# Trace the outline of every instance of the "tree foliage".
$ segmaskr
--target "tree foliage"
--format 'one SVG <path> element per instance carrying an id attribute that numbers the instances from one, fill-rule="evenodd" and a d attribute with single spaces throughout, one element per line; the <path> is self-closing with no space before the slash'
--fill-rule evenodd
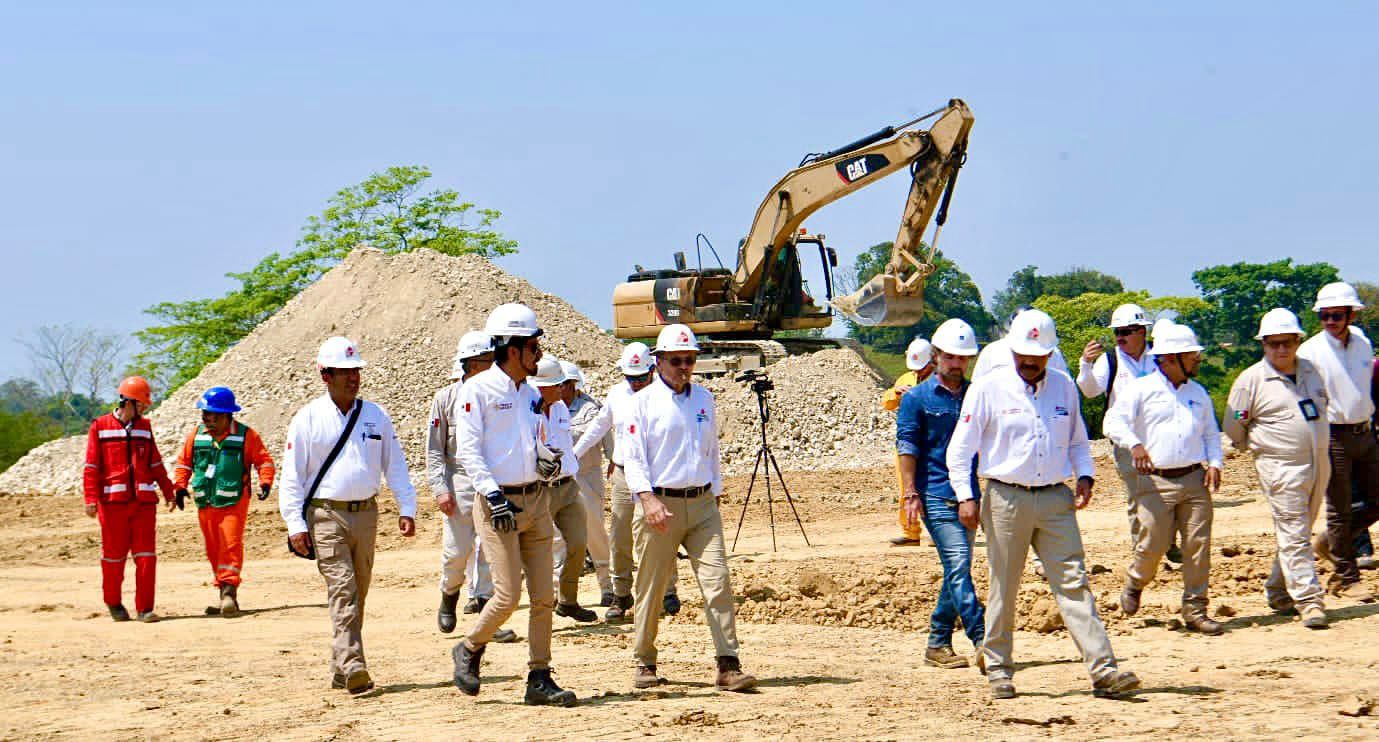
<path id="1" fill-rule="evenodd" d="M 309 218 L 293 252 L 270 254 L 248 271 L 226 274 L 239 285 L 221 297 L 180 302 L 162 302 L 145 311 L 160 322 L 136 334 L 145 348 L 136 358 L 134 369 L 159 381 L 164 394 L 188 380 L 336 264 L 362 243 L 393 254 L 425 247 L 449 255 L 471 253 L 490 257 L 516 252 L 516 242 L 503 236 L 494 226 L 502 213 L 462 200 L 454 189 L 423 190 L 432 173 L 421 166 L 391 167 L 333 195 L 322 213 Z"/>
<path id="2" fill-rule="evenodd" d="M 955 317 L 963 319 L 972 325 L 978 337 L 987 337 L 993 326 L 992 318 L 983 305 L 981 294 L 972 279 L 940 251 L 936 251 L 934 259 L 936 270 L 925 282 L 924 298 L 925 304 L 923 319 L 914 325 L 906 327 L 866 327 L 849 322 L 849 335 L 865 345 L 884 352 L 903 353 L 909 342 L 916 336 L 929 337 L 942 321 Z M 853 271 L 858 287 L 883 271 L 890 257 L 892 242 L 881 242 L 867 249 L 855 261 Z"/>
<path id="3" fill-rule="evenodd" d="M 1055 296 L 1073 298 L 1085 293 L 1116 294 L 1124 293 L 1125 289 L 1120 279 L 1105 273 L 1085 267 L 1075 267 L 1067 272 L 1050 275 L 1040 275 L 1036 266 L 1028 265 L 1012 273 L 1005 289 L 995 293 L 992 299 L 992 313 L 999 322 L 1005 322 L 1016 308 L 1025 305 L 1033 306 L 1038 298 L 1045 296 Z"/>
<path id="4" fill-rule="evenodd" d="M 1311 309 L 1318 290 L 1327 283 L 1339 280 L 1337 268 L 1327 263 L 1295 264 L 1286 258 L 1263 264 L 1243 262 L 1206 268 L 1193 272 L 1192 279 L 1209 307 L 1199 315 L 1191 318 L 1201 340 L 1219 346 L 1228 368 L 1243 368 L 1258 359 L 1260 352 L 1255 336 L 1260 317 L 1271 308 L 1282 307 L 1297 313 L 1308 333 L 1319 330 L 1319 322 Z"/>
<path id="5" fill-rule="evenodd" d="M 1379 285 L 1369 282 L 1359 281 L 1353 283 L 1365 308 L 1359 311 L 1354 323 L 1362 329 L 1372 340 L 1376 340 L 1375 332 L 1379 330 Z"/>

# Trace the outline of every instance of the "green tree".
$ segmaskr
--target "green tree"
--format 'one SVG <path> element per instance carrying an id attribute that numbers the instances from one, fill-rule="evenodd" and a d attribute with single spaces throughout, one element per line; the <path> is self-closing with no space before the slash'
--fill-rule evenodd
<path id="1" fill-rule="evenodd" d="M 159 387 L 165 394 L 188 380 L 345 257 L 355 247 L 364 243 L 393 254 L 425 247 L 448 255 L 471 254 L 494 256 L 515 253 L 518 244 L 493 228 L 502 213 L 464 201 L 454 189 L 423 190 L 432 173 L 421 166 L 391 167 L 333 195 L 320 215 L 310 217 L 294 251 L 284 254 L 273 252 L 247 272 L 226 274 L 240 285 L 221 297 L 158 304 L 145 311 L 160 322 L 135 334 L 145 347 L 131 368 L 161 382 Z"/>
<path id="2" fill-rule="evenodd" d="M 1006 321 L 1018 306 L 1032 305 L 1042 296 L 1076 297 L 1085 293 L 1120 294 L 1126 290 L 1119 278 L 1090 268 L 1076 267 L 1066 272 L 1052 275 L 1040 275 L 1036 266 L 1028 265 L 1012 273 L 1005 289 L 995 293 L 992 300 L 992 313 L 1000 323 Z"/>
<path id="3" fill-rule="evenodd" d="M 971 324 L 979 337 L 986 337 L 993 327 L 992 316 L 985 310 L 980 292 L 970 277 L 940 251 L 936 251 L 934 259 L 936 270 L 925 282 L 924 296 L 925 306 L 923 319 L 914 325 L 903 327 L 866 327 L 849 322 L 849 335 L 865 345 L 879 351 L 890 353 L 903 353 L 909 342 L 916 336 L 930 337 L 938 325 L 950 318 L 961 318 Z M 863 252 L 854 263 L 854 275 L 859 287 L 883 271 L 890 257 L 893 243 L 883 242 L 872 246 Z"/>
<path id="4" fill-rule="evenodd" d="M 1271 308 L 1284 307 L 1297 313 L 1308 332 L 1316 331 L 1320 324 L 1311 309 L 1317 292 L 1322 285 L 1338 280 L 1338 268 L 1326 263 L 1296 264 L 1286 258 L 1265 264 L 1245 263 L 1209 267 L 1193 272 L 1192 279 L 1209 307 L 1189 318 L 1202 340 L 1222 347 L 1225 367 L 1238 370 L 1246 367 L 1258 359 L 1260 352 L 1255 336 L 1260 317 Z"/>
<path id="5" fill-rule="evenodd" d="M 1365 308 L 1359 311 L 1355 324 L 1365 331 L 1371 340 L 1375 340 L 1375 332 L 1379 330 L 1379 285 L 1369 282 L 1361 281 L 1353 283 Z"/>
<path id="6" fill-rule="evenodd" d="M 1089 341 L 1097 340 L 1109 350 L 1114 344 L 1114 335 L 1108 328 L 1113 309 L 1125 303 L 1135 303 L 1143 306 L 1152 318 L 1167 317 L 1183 318 L 1203 311 L 1208 307 L 1205 302 L 1195 297 L 1151 297 L 1146 291 L 1113 293 L 1084 293 L 1071 298 L 1046 294 L 1034 302 L 1034 306 L 1048 313 L 1055 321 L 1059 339 L 1059 348 L 1067 360 L 1074 376 L 1078 373 L 1083 350 Z M 1106 408 L 1104 395 L 1093 399 L 1083 399 L 1082 408 L 1089 432 L 1093 437 L 1101 437 L 1101 422 Z"/>

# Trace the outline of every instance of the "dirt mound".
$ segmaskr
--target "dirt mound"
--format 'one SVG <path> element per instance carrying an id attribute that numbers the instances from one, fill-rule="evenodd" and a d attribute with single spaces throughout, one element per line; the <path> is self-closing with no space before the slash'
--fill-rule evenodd
<path id="1" fill-rule="evenodd" d="M 163 455 L 172 458 L 189 428 L 200 420 L 194 401 L 209 386 L 224 385 L 233 388 L 245 410 L 238 416 L 261 433 L 275 457 L 281 450 L 287 426 L 295 410 L 324 391 L 313 364 L 317 348 L 328 335 L 343 334 L 355 341 L 367 363 L 362 394 L 388 411 L 400 433 L 416 485 L 424 483 L 423 449 L 430 402 L 435 390 L 445 385 L 456 343 L 463 332 L 480 327 L 489 311 L 500 303 L 518 301 L 533 307 L 546 333 L 546 348 L 586 369 L 592 388 L 601 389 L 611 382 L 620 343 L 567 303 L 475 256 L 450 257 L 425 249 L 397 255 L 361 247 L 162 403 L 150 417 Z M 36 449 L 0 476 L 0 492 L 72 495 L 80 491 L 84 436 L 51 442 Z"/>

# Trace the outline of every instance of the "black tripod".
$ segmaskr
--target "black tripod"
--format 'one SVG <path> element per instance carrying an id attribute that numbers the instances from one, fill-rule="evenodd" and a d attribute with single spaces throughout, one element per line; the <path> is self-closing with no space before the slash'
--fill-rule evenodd
<path id="1" fill-rule="evenodd" d="M 783 492 L 806 544 L 812 547 L 806 534 L 787 485 L 767 441 L 766 428 L 770 413 L 765 394 L 774 388 L 773 382 L 758 370 L 750 370 L 737 377 L 737 381 L 750 381 L 757 398 L 761 433 L 761 444 L 757 453 L 745 500 L 739 518 L 732 548 L 734 552 L 759 471 L 763 470 L 772 538 L 772 550 L 776 552 L 776 542 L 771 475 L 773 470 Z"/>

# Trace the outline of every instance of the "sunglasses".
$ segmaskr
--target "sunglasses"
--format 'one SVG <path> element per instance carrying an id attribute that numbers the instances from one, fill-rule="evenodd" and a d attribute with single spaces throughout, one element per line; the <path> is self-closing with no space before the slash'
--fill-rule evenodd
<path id="1" fill-rule="evenodd" d="M 1319 312 L 1319 317 L 1323 322 L 1332 321 L 1343 321 L 1349 318 L 1349 312 L 1345 310 L 1337 310 L 1333 311 L 1325 311 Z"/>
<path id="2" fill-rule="evenodd" d="M 681 357 L 667 358 L 663 359 L 663 362 L 673 367 L 690 367 L 694 366 L 696 362 L 696 358 L 692 356 L 687 357 Z"/>
<path id="3" fill-rule="evenodd" d="M 1114 334 L 1118 337 L 1124 337 L 1136 334 L 1144 331 L 1145 328 L 1141 326 L 1136 326 L 1132 327 L 1123 327 L 1114 329 Z"/>
<path id="4" fill-rule="evenodd" d="M 639 375 L 625 375 L 625 378 L 631 383 L 642 383 L 650 380 L 653 373 L 649 371 Z"/>

